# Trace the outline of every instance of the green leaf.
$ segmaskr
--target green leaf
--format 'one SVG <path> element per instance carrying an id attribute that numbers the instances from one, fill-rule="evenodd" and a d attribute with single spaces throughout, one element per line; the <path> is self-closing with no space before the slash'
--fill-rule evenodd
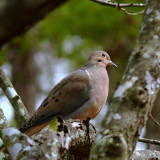
<path id="1" fill-rule="evenodd" d="M 49 129 L 54 132 L 57 132 L 58 125 L 58 121 L 56 117 L 54 117 L 50 124 Z"/>

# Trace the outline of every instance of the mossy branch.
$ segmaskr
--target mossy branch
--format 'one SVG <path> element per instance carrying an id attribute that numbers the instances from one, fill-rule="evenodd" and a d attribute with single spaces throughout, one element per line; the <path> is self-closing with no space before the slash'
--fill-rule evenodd
<path id="1" fill-rule="evenodd" d="M 160 68 L 159 62 L 160 58 L 160 17 L 159 19 L 160 11 L 160 0 L 147 0 L 146 7 L 137 43 L 132 53 L 127 67 L 119 86 L 114 95 L 113 101 L 109 107 L 107 114 L 103 120 L 102 124 L 102 128 L 99 134 L 96 139 L 95 144 L 92 150 L 90 159 L 96 159 L 103 160 L 101 159 L 116 160 L 128 160 L 132 154 L 134 150 L 139 136 L 143 128 L 147 121 L 153 106 L 153 104 L 157 96 L 160 89 L 160 76 L 159 72 Z M 117 148 L 119 152 L 115 152 Z"/>
<path id="2" fill-rule="evenodd" d="M 54 132 L 47 128 L 45 128 L 38 134 L 34 136 L 34 140 L 30 138 L 24 134 L 20 133 L 20 131 L 12 127 L 8 128 L 2 130 L 2 137 L 1 137 L 10 155 L 13 160 L 18 159 L 43 159 L 47 160 L 54 159 L 88 159 L 89 157 L 91 147 L 94 141 L 96 135 L 96 131 L 93 125 L 87 122 L 82 122 L 78 120 L 77 121 L 73 120 L 70 120 L 63 122 L 64 121 L 58 122 L 58 125 L 57 132 Z"/>
<path id="3" fill-rule="evenodd" d="M 24 105 L 20 97 L 17 93 L 12 84 L 8 78 L 2 70 L 0 67 L 0 89 L 1 87 L 3 91 L 12 105 L 15 111 L 16 115 L 16 116 L 18 119 L 19 124 L 21 125 L 28 120 L 29 116 L 29 114 Z"/>

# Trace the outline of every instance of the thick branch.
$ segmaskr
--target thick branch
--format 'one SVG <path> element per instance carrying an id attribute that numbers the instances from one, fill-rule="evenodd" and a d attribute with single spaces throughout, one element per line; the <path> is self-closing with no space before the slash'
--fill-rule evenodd
<path id="1" fill-rule="evenodd" d="M 23 33 L 24 32 L 35 23 L 42 19 L 43 18 L 51 11 L 56 8 L 60 5 L 67 1 L 68 0 L 36 0 L 32 1 L 24 0 L 23 1 L 15 0 L 11 2 L 10 0 L 1 0 L 0 7 L 0 46 L 1 46 L 7 42 L 12 38 Z"/>
<path id="2" fill-rule="evenodd" d="M 120 85 L 116 91 L 112 104 L 109 106 L 109 110 L 102 124 L 102 128 L 91 153 L 91 159 L 99 159 L 99 160 L 107 158 L 117 160 L 128 160 L 134 150 L 136 143 L 141 132 L 148 118 L 154 102 L 156 98 L 159 91 L 160 85 L 160 68 L 159 64 L 160 56 L 160 17 L 159 19 L 160 11 L 160 0 L 148 0 L 146 8 L 144 17 L 142 21 L 139 37 L 136 46 L 133 51 L 124 75 L 121 81 Z"/>
<path id="3" fill-rule="evenodd" d="M 21 134 L 20 131 L 12 127 L 10 127 L 2 130 L 2 135 L 1 137 L 12 159 L 15 160 L 19 154 L 21 150 L 23 150 L 30 151 L 30 154 L 35 153 L 35 149 L 38 153 L 39 145 L 37 144 L 31 139 L 24 134 Z M 26 159 L 25 155 L 24 153 L 24 156 Z M 31 157 L 26 158 L 28 159 Z M 31 150 L 31 148 L 32 149 L 32 153 Z M 31 158 L 32 160 L 32 157 Z"/>
<path id="4" fill-rule="evenodd" d="M 18 117 L 19 122 L 21 125 L 28 120 L 29 116 L 29 115 L 19 95 L 18 95 L 10 81 L 0 67 L 0 89 L 1 87 L 3 91 L 9 100 L 13 107 L 15 111 L 16 115 L 17 119 Z"/>
<path id="5" fill-rule="evenodd" d="M 96 134 L 96 132 L 93 126 L 89 123 L 83 123 L 79 121 L 71 120 L 65 122 L 59 122 L 58 128 L 58 132 L 54 132 L 49 129 L 45 128 L 38 134 L 34 136 L 35 141 L 34 141 L 27 136 L 23 134 L 20 133 L 17 129 L 13 128 L 8 128 L 3 130 L 2 133 L 2 138 L 8 151 L 12 158 L 13 159 L 43 159 L 47 160 L 54 159 L 72 159 L 81 160 L 81 159 L 85 160 L 88 159 L 91 147 L 95 138 Z"/>

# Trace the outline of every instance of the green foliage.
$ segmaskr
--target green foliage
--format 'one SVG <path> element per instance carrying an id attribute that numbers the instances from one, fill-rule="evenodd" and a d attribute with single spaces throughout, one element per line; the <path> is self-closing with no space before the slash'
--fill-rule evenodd
<path id="1" fill-rule="evenodd" d="M 75 0 L 71 0 L 55 10 L 28 32 L 22 40 L 21 49 L 24 50 L 28 50 L 31 48 L 41 48 L 44 43 L 48 43 L 53 44 L 54 47 L 59 58 L 60 57 L 64 57 L 69 58 L 72 62 L 73 60 L 77 66 L 82 65 L 81 63 L 85 61 L 89 54 L 95 50 L 105 50 L 110 52 L 110 54 L 119 51 L 119 47 L 124 55 L 126 52 L 130 52 L 135 44 L 138 33 L 139 28 L 142 15 L 134 16 L 128 16 L 120 10 L 110 7 L 101 5 L 91 1 L 81 0 L 82 1 Z M 130 2 L 126 0 L 117 2 L 123 3 Z M 132 2 L 137 2 L 139 3 L 144 1 L 133 0 Z M 126 46 L 127 50 L 122 51 Z"/>
<path id="2" fill-rule="evenodd" d="M 5 60 L 5 54 L 4 50 L 0 49 L 0 66 L 4 64 Z"/>
<path id="3" fill-rule="evenodd" d="M 56 132 L 58 127 L 58 121 L 56 117 L 54 117 L 50 124 L 49 128 L 51 131 Z"/>
<path id="4" fill-rule="evenodd" d="M 58 51 L 58 55 L 61 57 L 67 57 L 75 61 L 83 61 L 84 58 L 82 53 L 85 49 L 90 48 L 87 50 L 95 50 L 99 49 L 110 50 L 113 48 L 118 48 L 121 42 L 125 39 L 128 41 L 130 41 L 128 47 L 133 48 L 136 40 L 139 28 L 140 22 L 142 15 L 136 16 L 127 16 L 121 11 L 114 8 L 103 6 L 93 2 L 84 0 L 79 1 L 77 0 L 72 0 L 56 10 L 52 13 L 45 19 L 39 23 L 38 28 L 39 31 L 38 38 L 42 42 L 48 39 L 56 44 Z M 63 45 L 65 41 L 68 37 L 72 37 L 73 36 L 79 36 L 83 42 L 81 44 L 76 46 L 69 54 L 63 49 Z"/>

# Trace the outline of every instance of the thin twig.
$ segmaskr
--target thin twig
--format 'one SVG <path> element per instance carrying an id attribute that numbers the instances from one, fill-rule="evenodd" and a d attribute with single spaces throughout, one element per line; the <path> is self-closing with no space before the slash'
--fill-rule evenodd
<path id="1" fill-rule="evenodd" d="M 139 12 L 131 13 L 131 11 L 129 11 L 123 8 L 121 8 L 122 12 L 123 10 L 125 14 L 130 15 L 134 15 L 143 14 L 144 12 L 144 10 L 143 10 Z M 133 11 L 132 10 L 132 12 L 133 12 Z"/>
<path id="2" fill-rule="evenodd" d="M 160 127 L 160 125 L 154 118 L 150 112 L 150 116 L 151 118 L 156 124 L 157 125 Z"/>
<path id="3" fill-rule="evenodd" d="M 160 141 L 159 140 L 149 139 L 143 138 L 139 138 L 138 141 L 141 142 L 148 143 L 156 145 L 160 145 Z"/>
<path id="4" fill-rule="evenodd" d="M 124 4 L 114 3 L 110 1 L 106 0 L 107 1 L 97 0 L 90 0 L 98 3 L 99 3 L 103 5 L 111 6 L 112 7 L 117 8 L 121 7 L 119 8 L 126 7 L 145 7 L 146 5 L 142 3 L 130 3 Z"/>
<path id="5" fill-rule="evenodd" d="M 141 3 L 133 3 L 121 4 L 114 2 L 113 2 L 109 0 L 104 1 L 100 0 L 90 0 L 93 1 L 102 5 L 109 6 L 120 9 L 121 10 L 126 14 L 129 15 L 134 15 L 143 14 L 144 12 L 144 10 L 139 12 L 133 11 L 128 10 L 123 7 L 145 7 L 145 4 Z"/>

